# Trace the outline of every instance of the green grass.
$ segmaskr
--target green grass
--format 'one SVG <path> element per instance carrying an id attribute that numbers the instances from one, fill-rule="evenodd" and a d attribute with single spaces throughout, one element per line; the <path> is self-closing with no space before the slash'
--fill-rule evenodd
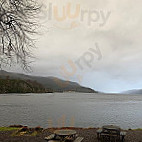
<path id="1" fill-rule="evenodd" d="M 0 127 L 0 131 L 9 131 L 18 130 L 20 128 L 8 127 Z"/>
<path id="2" fill-rule="evenodd" d="M 32 136 L 36 136 L 38 134 L 37 131 L 35 131 L 30 135 Z"/>
<path id="3" fill-rule="evenodd" d="M 22 135 L 31 136 L 37 136 L 38 134 L 37 130 L 36 132 L 35 130 L 34 132 L 30 134 L 27 132 L 18 132 L 18 129 L 17 131 L 13 131 L 15 132 L 10 136 L 24 136 Z"/>
<path id="4" fill-rule="evenodd" d="M 133 129 L 133 131 L 142 131 L 142 128 L 137 128 L 139 129 Z"/>

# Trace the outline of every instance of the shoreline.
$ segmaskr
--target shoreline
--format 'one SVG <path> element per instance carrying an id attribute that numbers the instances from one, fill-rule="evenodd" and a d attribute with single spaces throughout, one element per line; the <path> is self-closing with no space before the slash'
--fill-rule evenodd
<path id="1" fill-rule="evenodd" d="M 71 129 L 76 130 L 77 134 L 85 139 L 81 142 L 97 142 L 97 135 L 96 131 L 100 128 L 86 128 L 72 127 L 54 128 L 50 128 L 44 129 L 40 127 L 30 128 L 26 126 L 21 127 L 23 126 L 21 125 L 17 126 L 17 128 L 16 129 L 14 125 L 13 126 L 5 128 L 3 126 L 3 131 L 1 126 L 0 128 L 0 142 L 18 142 L 16 141 L 25 142 L 45 142 L 44 138 L 49 135 L 53 133 L 55 130 L 64 129 Z M 138 128 L 138 129 L 131 130 L 133 129 L 125 130 L 123 130 L 127 132 L 127 134 L 125 138 L 125 142 L 141 142 L 142 140 L 142 129 L 141 129 Z M 26 130 L 30 130 L 30 133 L 28 134 L 27 135 Z M 22 129 L 23 131 L 20 130 Z"/>

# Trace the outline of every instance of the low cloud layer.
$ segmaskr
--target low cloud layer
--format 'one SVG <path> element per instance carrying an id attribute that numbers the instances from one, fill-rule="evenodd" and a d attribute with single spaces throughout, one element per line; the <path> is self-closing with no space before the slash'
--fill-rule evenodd
<path id="1" fill-rule="evenodd" d="M 103 92 L 119 92 L 136 88 L 142 88 L 142 78 L 141 74 L 142 66 L 141 62 L 142 58 L 142 43 L 141 39 L 142 35 L 142 16 L 141 1 L 137 0 L 133 1 L 134 0 L 105 0 L 87 0 L 89 1 L 81 0 L 74 1 L 64 0 L 56 0 L 52 1 L 42 0 L 44 5 L 41 17 L 40 17 L 43 25 L 41 29 L 43 34 L 40 38 L 38 35 L 38 40 L 37 45 L 38 49 L 34 51 L 37 59 L 33 65 L 33 73 L 31 73 L 35 75 L 48 76 L 55 76 L 59 77 L 63 79 L 67 79 L 79 82 L 81 84 Z M 68 17 L 64 20 L 60 21 L 55 18 L 56 14 L 54 10 L 54 6 L 58 11 L 58 16 L 62 17 L 64 8 L 65 10 L 65 16 L 68 12 L 66 11 L 68 4 L 71 4 L 70 10 L 71 14 L 73 14 L 77 5 L 81 6 L 80 7 L 80 12 L 82 10 L 86 11 L 85 20 L 81 22 L 80 15 L 72 19 Z M 91 63 L 91 67 L 87 66 L 87 65 L 83 60 L 82 63 L 83 69 L 79 68 L 76 63 L 85 53 L 89 55 L 84 58 Z M 96 49 L 95 43 L 97 43 L 102 56 L 98 61 L 98 54 L 93 53 L 88 49 Z M 61 69 L 63 66 L 68 72 L 72 72 L 73 67 L 74 66 L 76 69 L 75 73 L 67 76 Z M 101 10 L 105 16 L 108 16 L 107 20 L 103 26 L 99 26 L 102 22 L 102 18 L 100 14 Z M 52 19 L 49 15 L 49 9 L 52 4 Z M 89 19 L 88 16 L 91 16 L 91 25 L 87 25 Z M 73 66 L 72 65 L 67 62 L 69 61 L 73 62 Z M 93 54 L 93 58 L 90 60 L 91 54 Z M 93 14 L 88 15 L 90 11 Z"/>

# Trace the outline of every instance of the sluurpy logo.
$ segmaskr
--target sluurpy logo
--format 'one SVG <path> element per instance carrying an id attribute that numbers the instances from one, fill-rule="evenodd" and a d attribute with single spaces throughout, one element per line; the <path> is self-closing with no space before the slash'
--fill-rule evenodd
<path id="1" fill-rule="evenodd" d="M 79 73 L 78 75 L 78 71 L 82 71 L 86 68 L 93 68 L 94 62 L 96 60 L 100 61 L 102 58 L 103 57 L 99 46 L 97 42 L 96 42 L 94 47 L 90 48 L 81 55 L 78 59 L 74 61 L 70 59 L 68 60 L 67 61 L 67 66 L 64 65 L 60 66 L 60 71 L 58 72 L 60 72 L 62 77 L 66 80 L 72 80 L 70 79 L 74 78 L 76 79 L 78 83 L 82 83 L 83 77 L 84 76 Z M 64 83 L 61 81 L 55 78 L 54 80 L 56 83 L 57 84 L 61 87 L 65 87 L 67 86 L 69 82 L 68 81 Z"/>
<path id="2" fill-rule="evenodd" d="M 111 11 L 107 10 L 89 9 L 82 8 L 80 4 L 77 4 L 75 5 L 71 3 L 67 3 L 61 6 L 62 5 L 58 6 L 57 4 L 49 3 L 48 5 L 43 8 L 42 12 L 44 16 L 44 17 L 48 18 L 48 22 L 50 21 L 54 22 L 53 25 L 58 28 L 67 29 L 72 29 L 77 27 L 83 24 L 89 27 L 96 26 L 97 26 L 101 27 L 106 25 L 111 15 Z"/>

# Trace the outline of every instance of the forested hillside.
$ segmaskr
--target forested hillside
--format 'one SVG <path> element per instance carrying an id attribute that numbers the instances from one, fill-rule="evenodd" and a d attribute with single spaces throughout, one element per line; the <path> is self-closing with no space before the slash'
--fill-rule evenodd
<path id="1" fill-rule="evenodd" d="M 30 83 L 31 81 L 33 85 L 35 81 L 37 85 L 37 83 L 42 85 L 40 86 L 43 86 L 43 88 L 47 88 L 45 89 L 49 91 L 47 92 L 73 92 L 90 93 L 97 93 L 97 91 L 93 90 L 93 89 L 82 86 L 79 84 L 78 83 L 65 80 L 60 79 L 55 77 L 47 77 L 37 76 L 33 76 L 22 74 L 10 72 L 5 72 L 7 71 L 0 70 L 0 77 L 2 78 L 6 78 L 8 75 L 10 79 L 18 80 L 22 80 L 26 82 L 27 84 L 27 80 L 30 80 Z"/>
<path id="2" fill-rule="evenodd" d="M 14 79 L 9 79 L 9 77 L 4 78 L 0 77 L 0 93 L 41 93 L 48 92 L 43 86 L 35 81 L 28 80 Z"/>

